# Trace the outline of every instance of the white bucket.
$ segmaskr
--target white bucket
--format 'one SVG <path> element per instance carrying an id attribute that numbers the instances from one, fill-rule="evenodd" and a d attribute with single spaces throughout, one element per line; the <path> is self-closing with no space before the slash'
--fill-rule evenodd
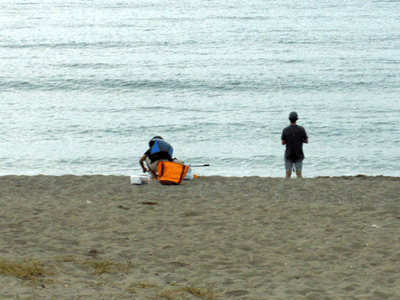
<path id="1" fill-rule="evenodd" d="M 187 171 L 185 178 L 184 176 L 184 180 L 192 180 L 194 176 L 193 175 L 191 167 L 189 167 L 188 172 Z"/>
<path id="2" fill-rule="evenodd" d="M 139 185 L 146 184 L 150 183 L 151 179 L 150 176 L 144 175 L 134 176 L 136 175 L 131 175 L 130 177 L 130 181 L 132 185 Z"/>
<path id="3" fill-rule="evenodd" d="M 140 175 L 141 181 L 141 183 L 144 184 L 149 184 L 151 181 L 151 176 L 146 175 L 142 175 L 141 177 Z"/>

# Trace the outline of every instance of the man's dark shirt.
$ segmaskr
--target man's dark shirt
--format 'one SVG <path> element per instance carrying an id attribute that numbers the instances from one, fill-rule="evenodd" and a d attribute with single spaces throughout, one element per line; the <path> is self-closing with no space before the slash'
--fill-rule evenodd
<path id="1" fill-rule="evenodd" d="M 290 125 L 283 130 L 281 139 L 286 142 L 285 158 L 293 162 L 300 162 L 305 158 L 302 147 L 304 142 L 308 139 L 307 133 L 303 127 L 298 125 Z"/>
<path id="2" fill-rule="evenodd" d="M 150 159 L 151 163 L 152 163 L 157 160 L 164 159 L 169 160 L 167 161 L 172 161 L 172 159 L 170 155 L 166 152 L 160 152 L 153 154 L 151 154 L 151 148 L 149 148 L 145 153 L 146 156 Z"/>

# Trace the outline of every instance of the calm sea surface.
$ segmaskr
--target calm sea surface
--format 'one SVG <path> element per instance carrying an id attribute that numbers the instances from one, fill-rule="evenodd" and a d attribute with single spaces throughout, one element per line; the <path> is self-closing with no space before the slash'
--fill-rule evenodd
<path id="1" fill-rule="evenodd" d="M 254 0 L 245 1 L 95 0 L 4 0 L 0 5 L 0 175 L 11 174 L 104 174 L 127 175 L 140 174 L 139 159 L 147 149 L 149 139 L 159 134 L 174 146 L 174 156 L 182 159 L 188 164 L 211 164 L 209 168 L 196 168 L 193 172 L 202 175 L 257 176 L 284 177 L 283 147 L 280 140 L 283 127 L 288 126 L 288 114 L 295 109 L 299 115 L 299 124 L 305 127 L 309 137 L 309 144 L 304 145 L 305 159 L 303 172 L 306 177 L 352 175 L 362 174 L 400 176 L 400 1 L 368 1 L 362 0 L 334 1 Z"/>

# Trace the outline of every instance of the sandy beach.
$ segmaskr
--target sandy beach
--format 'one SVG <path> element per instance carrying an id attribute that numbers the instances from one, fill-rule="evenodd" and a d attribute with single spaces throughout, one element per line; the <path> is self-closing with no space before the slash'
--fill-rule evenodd
<path id="1" fill-rule="evenodd" d="M 129 177 L 93 175 L 89 176 L 39 176 L 0 176 L 1 227 L 0 250 L 0 299 L 287 299 L 396 299 L 400 298 L 400 178 L 357 176 L 296 179 L 248 177 L 199 177 L 176 186 L 163 186 L 154 181 L 146 185 L 131 185 Z"/>

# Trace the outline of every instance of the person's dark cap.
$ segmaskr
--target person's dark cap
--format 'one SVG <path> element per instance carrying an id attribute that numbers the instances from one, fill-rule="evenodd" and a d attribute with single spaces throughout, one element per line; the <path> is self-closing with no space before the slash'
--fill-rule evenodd
<path id="1" fill-rule="evenodd" d="M 298 115 L 297 112 L 294 111 L 289 114 L 289 119 L 292 120 L 297 120 L 298 119 Z"/>

